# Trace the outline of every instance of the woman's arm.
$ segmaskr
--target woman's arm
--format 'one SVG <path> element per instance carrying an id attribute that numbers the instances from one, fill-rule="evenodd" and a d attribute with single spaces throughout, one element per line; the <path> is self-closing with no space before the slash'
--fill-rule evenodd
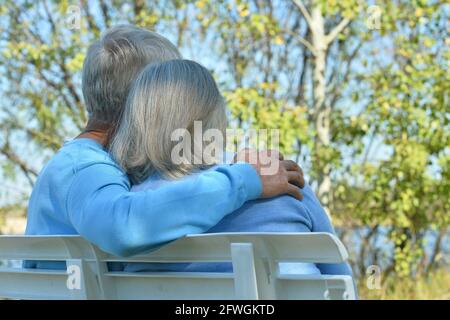
<path id="1" fill-rule="evenodd" d="M 113 165 L 99 163 L 86 167 L 77 172 L 69 191 L 66 206 L 70 221 L 79 234 L 100 247 L 103 250 L 121 256 L 127 256 L 151 250 L 187 234 L 204 232 L 214 225 L 227 214 L 238 208 L 247 200 L 257 198 L 261 193 L 261 182 L 255 169 L 247 164 L 240 164 L 220 166 L 214 170 L 205 172 L 193 179 L 171 183 L 158 189 L 139 192 L 129 192 L 129 181 L 122 171 Z"/>

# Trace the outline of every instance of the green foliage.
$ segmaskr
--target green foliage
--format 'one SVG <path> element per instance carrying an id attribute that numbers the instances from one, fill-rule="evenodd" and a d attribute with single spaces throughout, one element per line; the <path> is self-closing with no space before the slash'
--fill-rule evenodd
<path id="1" fill-rule="evenodd" d="M 292 142 L 299 138 L 303 141 L 307 141 L 307 129 L 308 127 L 305 115 L 305 107 L 293 106 L 286 106 L 282 101 L 266 99 L 262 91 L 268 89 L 269 84 L 263 83 L 259 88 L 238 88 L 225 94 L 232 118 L 237 120 L 237 127 L 242 129 L 244 123 L 252 128 L 259 129 L 277 129 L 280 133 L 280 150 L 285 154 L 293 154 L 294 151 Z M 271 86 L 275 90 L 275 86 Z"/>
<path id="2" fill-rule="evenodd" d="M 429 257 L 425 255 L 425 231 L 432 228 L 441 235 L 446 233 L 450 222 L 449 183 L 450 179 L 449 96 L 450 88 L 448 22 L 449 6 L 443 1 L 376 1 L 381 13 L 380 30 L 369 30 L 366 25 L 368 17 L 367 4 L 360 1 L 303 1 L 307 10 L 320 8 L 324 30 L 327 35 L 346 18 L 350 22 L 329 45 L 324 73 L 326 88 L 324 105 L 329 123 L 329 144 L 320 143 L 315 106 L 313 71 L 316 66 L 310 45 L 312 31 L 298 7 L 291 1 L 198 0 L 192 1 L 167 0 L 155 1 L 88 1 L 78 2 L 49 0 L 38 2 L 21 0 L 1 2 L 0 7 L 0 73 L 2 80 L 0 84 L 0 154 L 5 177 L 14 180 L 21 171 L 32 183 L 37 173 L 37 160 L 58 149 L 65 139 L 72 137 L 84 126 L 86 119 L 80 87 L 80 71 L 88 44 L 110 25 L 128 22 L 159 31 L 175 42 L 189 57 L 213 68 L 230 109 L 230 127 L 280 129 L 281 152 L 301 162 L 312 183 L 320 181 L 329 166 L 332 183 L 330 210 L 335 222 L 346 228 L 365 225 L 372 231 L 364 240 L 365 245 L 354 259 L 360 264 L 359 273 L 363 275 L 366 265 L 376 262 L 377 252 L 367 247 L 371 237 L 376 237 L 380 225 L 386 229 L 395 248 L 388 267 L 402 278 L 430 271 L 443 260 L 439 245 Z M 73 5 L 81 11 L 80 27 L 71 28 L 69 10 Z"/>
<path id="3" fill-rule="evenodd" d="M 385 278 L 380 289 L 373 289 L 371 290 L 367 288 L 365 279 L 360 279 L 358 289 L 360 299 L 365 300 L 448 300 L 450 297 L 450 273 L 445 270 L 441 270 L 430 273 L 428 276 L 405 278 L 400 278 L 392 275 Z"/>
<path id="4" fill-rule="evenodd" d="M 340 197 L 345 204 L 343 210 L 352 210 L 355 217 L 361 216 L 363 224 L 382 224 L 391 226 L 390 236 L 395 246 L 395 271 L 405 277 L 420 271 L 425 245 L 423 236 L 430 227 L 443 232 L 448 228 L 450 220 L 449 180 L 448 170 L 450 138 L 449 111 L 450 74 L 448 61 L 450 51 L 442 32 L 445 27 L 445 5 L 422 4 L 401 4 L 402 11 L 397 4 L 398 15 L 391 14 L 392 24 L 383 25 L 385 35 L 389 34 L 392 47 L 392 60 L 384 65 L 374 59 L 377 64 L 372 71 L 361 76 L 363 80 L 369 87 L 368 94 L 369 102 L 362 116 L 371 126 L 370 131 L 379 138 L 386 151 L 382 159 L 375 162 L 366 161 L 353 167 L 352 175 L 362 175 L 363 183 L 361 187 L 367 190 L 355 207 L 344 194 Z M 427 14 L 427 20 L 417 23 L 417 18 Z M 393 4 L 387 4 L 386 10 L 392 9 Z M 406 32 L 402 26 L 409 26 Z"/>

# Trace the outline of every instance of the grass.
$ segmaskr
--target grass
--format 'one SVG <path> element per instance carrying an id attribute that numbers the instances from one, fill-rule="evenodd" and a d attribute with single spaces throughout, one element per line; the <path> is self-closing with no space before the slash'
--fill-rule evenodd
<path id="1" fill-rule="evenodd" d="M 358 283 L 360 299 L 379 300 L 450 300 L 450 271 L 443 269 L 432 272 L 428 277 L 410 278 L 400 278 L 395 276 L 391 276 L 384 280 L 380 289 L 368 289 L 365 279 L 360 279 L 359 283 Z"/>

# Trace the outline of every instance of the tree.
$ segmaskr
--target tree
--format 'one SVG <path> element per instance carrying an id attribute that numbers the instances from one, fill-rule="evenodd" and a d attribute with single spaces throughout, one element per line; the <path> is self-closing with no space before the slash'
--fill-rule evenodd
<path id="1" fill-rule="evenodd" d="M 361 61 L 367 66 L 360 73 L 361 82 L 367 86 L 366 93 L 367 105 L 355 122 L 371 124 L 368 134 L 371 141 L 377 140 L 384 150 L 384 156 L 376 161 L 370 161 L 369 156 L 375 144 L 369 143 L 362 162 L 354 166 L 351 174 L 363 176 L 361 186 L 364 191 L 356 202 L 344 197 L 345 210 L 351 210 L 356 217 L 360 214 L 362 224 L 372 226 L 372 230 L 377 230 L 380 225 L 387 226 L 389 238 L 394 242 L 394 254 L 388 268 L 403 276 L 420 275 L 436 266 L 440 261 L 444 262 L 440 251 L 450 223 L 449 176 L 450 146 L 449 115 L 448 109 L 450 88 L 449 63 L 450 52 L 447 39 L 449 6 L 443 1 L 418 1 L 413 3 L 400 1 L 396 3 L 388 2 L 383 3 L 383 12 L 389 12 L 381 21 L 382 28 L 373 41 L 385 40 L 385 47 L 372 47 L 373 55 Z M 426 250 L 430 227 L 437 235 L 431 250 Z M 378 233 L 368 232 L 366 242 Z M 358 261 L 368 260 L 363 251 Z M 369 263 L 377 263 L 376 252 Z M 358 93 L 354 95 L 355 100 L 362 99 Z M 383 57 L 377 55 L 382 50 Z"/>
<path id="2" fill-rule="evenodd" d="M 318 196 L 324 206 L 328 209 L 331 201 L 331 162 L 326 160 L 318 160 L 323 158 L 327 159 L 325 151 L 331 147 L 331 114 L 333 106 L 326 102 L 326 82 L 327 56 L 329 48 L 348 25 L 355 13 L 350 7 L 355 7 L 356 3 L 348 2 L 341 2 L 349 8 L 339 8 L 343 15 L 339 23 L 326 34 L 324 13 L 338 11 L 336 7 L 330 9 L 324 2 L 314 1 L 311 4 L 310 13 L 301 0 L 294 0 L 294 2 L 301 12 L 307 24 L 311 42 L 307 40 L 303 39 L 304 46 L 310 51 L 312 56 L 313 78 L 313 94 L 312 119 L 315 123 L 315 127 L 317 134 L 317 139 L 314 150 L 315 159 L 322 164 L 318 169 Z"/>
<path id="3" fill-rule="evenodd" d="M 66 139 L 74 136 L 85 125 L 86 116 L 81 95 L 80 70 L 88 44 L 108 26 L 128 22 L 159 31 L 176 43 L 186 57 L 199 61 L 212 69 L 228 102 L 231 127 L 242 129 L 257 128 L 280 129 L 280 150 L 302 164 L 308 177 L 333 218 L 345 230 L 361 230 L 361 242 L 356 257 L 359 273 L 363 275 L 368 264 L 379 264 L 402 275 L 426 272 L 439 265 L 443 242 L 448 231 L 449 192 L 448 109 L 448 5 L 443 1 L 378 1 L 374 7 L 357 0 L 335 1 L 314 0 L 304 1 L 248 0 L 136 1 L 103 0 L 89 1 L 20 0 L 0 3 L 0 123 L 2 131 L 0 150 L 3 173 L 21 174 L 32 184 L 42 164 Z M 375 243 L 386 232 L 396 251 L 384 257 Z M 437 231 L 437 239 L 427 257 L 424 242 L 431 227 Z M 380 29 L 367 26 L 375 7 Z"/>

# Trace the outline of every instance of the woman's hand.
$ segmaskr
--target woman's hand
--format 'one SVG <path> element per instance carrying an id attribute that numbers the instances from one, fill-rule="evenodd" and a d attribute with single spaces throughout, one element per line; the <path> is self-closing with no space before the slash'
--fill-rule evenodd
<path id="1" fill-rule="evenodd" d="M 284 194 L 287 194 L 301 200 L 303 197 L 299 188 L 303 188 L 305 184 L 303 173 L 298 164 L 291 160 L 284 160 L 283 155 L 277 151 L 273 150 L 259 151 L 252 149 L 243 149 L 237 153 L 234 159 L 235 162 L 246 162 L 252 165 L 256 170 L 260 176 L 263 189 L 261 198 L 268 198 Z"/>

